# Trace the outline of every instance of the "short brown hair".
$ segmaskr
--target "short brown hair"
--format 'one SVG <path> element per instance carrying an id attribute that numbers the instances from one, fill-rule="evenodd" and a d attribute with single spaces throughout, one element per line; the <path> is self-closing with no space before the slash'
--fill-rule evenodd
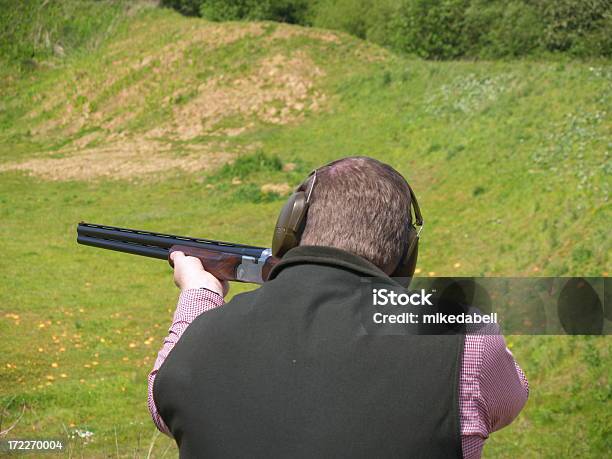
<path id="1" fill-rule="evenodd" d="M 404 178 L 392 167 L 372 158 L 356 156 L 341 159 L 317 170 L 316 179 L 312 192 L 306 223 L 301 240 L 300 245 L 329 246 L 345 250 L 364 258 L 383 269 L 399 262 L 406 248 L 408 228 L 411 221 L 409 188 Z M 310 185 L 311 177 L 305 185 L 305 189 Z"/>

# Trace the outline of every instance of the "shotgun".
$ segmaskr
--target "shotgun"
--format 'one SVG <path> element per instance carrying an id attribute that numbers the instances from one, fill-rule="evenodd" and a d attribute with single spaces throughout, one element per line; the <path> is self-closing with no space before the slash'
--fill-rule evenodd
<path id="1" fill-rule="evenodd" d="M 271 255 L 271 249 L 266 248 L 199 238 L 186 237 L 82 222 L 77 225 L 77 243 L 90 246 L 154 258 L 168 260 L 169 265 L 174 266 L 169 254 L 175 251 L 183 251 L 186 255 L 198 258 L 206 270 L 222 281 L 234 281 L 261 284 L 267 280 L 271 269 L 279 260 Z"/>

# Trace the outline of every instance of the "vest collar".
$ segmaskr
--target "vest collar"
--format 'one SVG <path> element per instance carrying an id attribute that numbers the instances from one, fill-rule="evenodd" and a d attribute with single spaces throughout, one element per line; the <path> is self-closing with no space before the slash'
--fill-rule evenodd
<path id="1" fill-rule="evenodd" d="M 352 271 L 363 277 L 371 277 L 400 286 L 399 284 L 391 278 L 379 268 L 367 260 L 361 257 L 351 253 L 337 248 L 325 246 L 298 246 L 288 251 L 282 258 L 272 269 L 268 278 L 270 280 L 276 278 L 280 272 L 289 267 L 302 264 L 315 264 L 331 266 Z"/>

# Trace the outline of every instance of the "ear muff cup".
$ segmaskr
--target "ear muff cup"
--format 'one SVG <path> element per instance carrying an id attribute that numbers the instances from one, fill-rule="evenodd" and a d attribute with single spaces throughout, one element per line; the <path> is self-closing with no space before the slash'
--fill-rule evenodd
<path id="1" fill-rule="evenodd" d="M 299 191 L 292 194 L 281 210 L 275 226 L 272 244 L 272 255 L 280 258 L 290 249 L 296 247 L 299 243 L 305 221 L 308 208 L 306 193 L 303 191 Z"/>
<path id="2" fill-rule="evenodd" d="M 405 253 L 394 271 L 391 275 L 391 277 L 404 278 L 412 278 L 415 270 L 418 257 L 418 240 L 419 238 L 417 230 L 412 226 L 411 226 L 407 236 L 407 246 Z"/>

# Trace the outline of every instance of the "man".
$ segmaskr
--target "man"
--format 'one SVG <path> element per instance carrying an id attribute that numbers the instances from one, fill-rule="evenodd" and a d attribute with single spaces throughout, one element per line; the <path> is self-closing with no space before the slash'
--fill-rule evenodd
<path id="1" fill-rule="evenodd" d="M 197 259 L 178 252 L 173 254 L 175 283 L 182 290 L 172 325 L 149 378 L 149 409 L 158 428 L 176 439 L 182 457 L 453 457 L 478 458 L 488 434 L 509 424 L 518 415 L 528 396 L 527 380 L 500 335 L 382 336 L 364 332 L 359 291 L 366 276 L 385 283 L 405 259 L 411 224 L 411 193 L 404 178 L 389 166 L 367 157 L 349 157 L 320 168 L 300 188 L 308 194 L 308 208 L 298 246 L 288 251 L 270 274 L 269 280 L 259 289 L 239 295 L 223 306 L 228 287 L 208 273 Z"/>

